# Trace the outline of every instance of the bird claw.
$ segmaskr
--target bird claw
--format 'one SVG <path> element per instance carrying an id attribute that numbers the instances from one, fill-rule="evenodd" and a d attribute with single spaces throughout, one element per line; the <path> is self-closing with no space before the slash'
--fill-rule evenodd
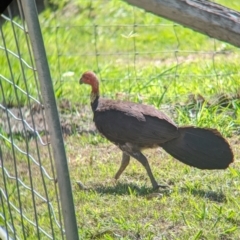
<path id="1" fill-rule="evenodd" d="M 91 189 L 87 187 L 80 181 L 78 181 L 76 182 L 80 189 L 81 190 L 89 190 Z"/>
<path id="2" fill-rule="evenodd" d="M 170 186 L 166 184 L 159 184 L 158 183 L 157 188 L 170 188 Z"/>
<path id="3" fill-rule="evenodd" d="M 170 188 L 171 187 L 167 184 L 158 184 L 152 188 L 155 190 L 162 189 L 166 190 L 169 190 Z"/>

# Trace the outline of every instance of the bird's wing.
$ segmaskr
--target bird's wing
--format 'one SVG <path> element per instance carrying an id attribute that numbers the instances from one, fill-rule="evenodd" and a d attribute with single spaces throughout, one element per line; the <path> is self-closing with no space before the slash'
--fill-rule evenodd
<path id="1" fill-rule="evenodd" d="M 103 104 L 101 102 L 94 113 L 94 119 L 96 126 L 100 133 L 104 135 L 108 139 L 113 142 L 122 144 L 128 142 L 139 145 L 141 147 L 148 147 L 166 142 L 178 136 L 177 127 L 172 122 L 168 121 L 168 117 L 162 113 L 161 114 L 154 108 L 150 106 L 138 104 L 131 104 L 133 103 L 123 104 L 117 104 L 113 101 Z"/>
<path id="2" fill-rule="evenodd" d="M 170 123 L 175 126 L 177 125 L 166 115 L 166 114 L 161 111 L 158 110 L 152 106 L 148 105 L 130 102 L 122 101 L 111 100 L 111 99 L 100 98 L 97 105 L 96 111 L 102 111 L 113 110 L 120 111 L 126 114 L 127 115 L 135 117 L 139 119 L 140 120 L 144 120 L 144 116 L 149 116 L 164 120 Z"/>

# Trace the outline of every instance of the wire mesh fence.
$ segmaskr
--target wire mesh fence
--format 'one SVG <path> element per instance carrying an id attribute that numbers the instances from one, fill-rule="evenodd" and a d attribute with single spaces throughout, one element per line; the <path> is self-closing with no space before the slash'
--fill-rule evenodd
<path id="1" fill-rule="evenodd" d="M 45 116 L 45 110 L 43 106 L 34 58 L 28 32 L 24 18 L 24 13 L 22 3 L 17 1 L 19 12 L 17 17 L 14 21 L 9 7 L 8 16 L 4 15 L 0 15 L 4 20 L 1 30 L 1 59 L 0 90 L 1 94 L 0 113 L 0 159 L 1 163 L 0 190 L 1 201 L 0 220 L 1 229 L 0 233 L 1 239 L 65 239 L 65 234 L 58 190 L 56 183 L 56 176 L 52 152 L 49 145 L 54 139 L 50 139 L 49 134 L 49 129 L 46 123 Z"/>
<path id="2" fill-rule="evenodd" d="M 75 102 L 81 106 L 76 110 L 84 113 L 86 110 L 84 106 L 88 103 L 88 93 L 78 87 L 78 78 L 83 71 L 94 70 L 101 79 L 101 92 L 103 96 L 147 103 L 164 108 L 175 107 L 176 103 L 187 104 L 192 100 L 197 102 L 199 96 L 205 100 L 217 103 L 223 94 L 230 94 L 229 101 L 239 94 L 239 71 L 237 67 L 237 60 L 239 56 L 239 49 L 223 42 L 205 36 L 174 23 L 145 12 L 122 1 L 84 1 L 70 1 L 59 10 L 43 13 L 40 19 L 53 77 L 55 84 L 56 94 L 59 99 L 65 98 L 76 106 Z M 91 116 L 89 112 L 89 119 L 82 124 L 78 124 L 80 128 L 91 128 Z"/>
<path id="3" fill-rule="evenodd" d="M 102 82 L 101 89 L 102 95 L 113 98 L 149 103 L 168 110 L 174 108 L 178 104 L 195 102 L 202 98 L 208 100 L 220 94 L 226 93 L 232 95 L 226 100 L 234 101 L 234 97 L 239 98 L 239 78 L 240 72 L 238 66 L 239 50 L 227 44 L 201 35 L 169 21 L 161 19 L 118 0 L 107 1 L 84 0 L 80 1 L 55 2 L 54 9 L 49 8 L 42 12 L 39 16 L 56 95 L 58 99 L 61 116 L 61 121 L 63 132 L 69 135 L 75 131 L 93 133 L 94 129 L 90 107 L 86 107 L 90 95 L 83 89 L 78 88 L 78 76 L 85 70 L 94 70 L 99 76 Z M 1 15 L 5 22 L 1 27 L 0 52 L 1 71 L 0 76 L 0 184 L 0 225 L 2 230 L 11 237 L 15 239 L 25 239 L 32 237 L 40 239 L 65 239 L 58 189 L 56 185 L 56 174 L 50 145 L 49 131 L 45 118 L 45 111 L 42 98 L 28 32 L 24 20 L 24 16 L 21 2 L 17 1 L 19 13 L 13 18 L 9 9 L 9 16 Z M 217 105 L 221 99 L 217 98 Z"/>

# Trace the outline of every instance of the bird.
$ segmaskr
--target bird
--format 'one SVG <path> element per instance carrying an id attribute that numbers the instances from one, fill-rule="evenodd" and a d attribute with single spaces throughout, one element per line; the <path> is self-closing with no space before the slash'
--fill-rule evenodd
<path id="1" fill-rule="evenodd" d="M 154 190 L 162 186 L 155 179 L 148 161 L 142 150 L 149 148 L 155 148 L 160 147 L 176 159 L 187 165 L 201 169 L 226 169 L 234 160 L 234 156 L 231 147 L 227 141 L 218 130 L 209 128 L 201 128 L 193 126 L 187 126 L 179 127 L 163 112 L 150 105 L 104 98 L 100 96 L 99 84 L 99 80 L 96 74 L 92 71 L 86 71 L 80 76 L 79 84 L 87 84 L 91 86 L 91 92 L 90 96 L 91 106 L 93 113 L 93 120 L 97 129 L 101 135 L 117 146 L 122 152 L 122 158 L 120 166 L 115 175 L 115 179 L 118 179 L 128 165 L 131 157 L 140 162 L 146 170 Z"/>

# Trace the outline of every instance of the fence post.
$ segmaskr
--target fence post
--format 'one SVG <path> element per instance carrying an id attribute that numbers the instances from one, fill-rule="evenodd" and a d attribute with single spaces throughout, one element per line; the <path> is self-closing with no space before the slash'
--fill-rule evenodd
<path id="1" fill-rule="evenodd" d="M 193 1 L 185 0 L 123 0 L 134 6 L 136 6 L 161 17 L 168 19 L 175 22 L 211 37 L 231 44 L 237 47 L 240 47 L 240 12 L 226 7 L 216 3 L 213 1 L 195 0 Z"/>
<path id="2" fill-rule="evenodd" d="M 54 93 L 50 72 L 48 64 L 42 36 L 40 27 L 36 5 L 34 0 L 22 0 L 23 9 L 25 18 L 32 47 L 41 89 L 46 115 L 47 122 L 51 140 L 51 144 L 56 167 L 60 196 L 62 212 L 64 220 L 64 224 L 66 235 L 67 240 L 77 240 L 79 239 L 72 192 L 71 184 L 70 179 L 68 168 L 66 155 L 58 113 Z"/>

